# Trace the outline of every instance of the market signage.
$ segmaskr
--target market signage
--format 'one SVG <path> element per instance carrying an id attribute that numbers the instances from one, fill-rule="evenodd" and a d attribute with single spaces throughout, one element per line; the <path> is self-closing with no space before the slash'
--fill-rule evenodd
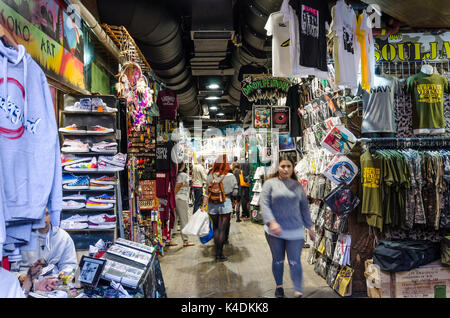
<path id="1" fill-rule="evenodd" d="M 267 75 L 245 75 L 241 83 L 241 90 L 243 94 L 249 101 L 253 102 L 262 99 L 278 98 L 286 96 L 288 91 L 292 84 L 293 83 L 286 78 L 274 77 Z"/>
<path id="2" fill-rule="evenodd" d="M 18 43 L 23 45 L 26 50 L 43 69 L 47 75 L 75 89 L 85 89 L 84 70 L 84 36 L 81 27 L 81 19 L 75 11 L 67 12 L 68 4 L 62 0 L 42 0 L 38 1 L 20 0 L 1 0 L 0 5 L 0 24 Z"/>
<path id="3" fill-rule="evenodd" d="M 412 33 L 391 35 L 377 36 L 374 38 L 375 42 L 375 57 L 377 62 L 381 61 L 392 62 L 420 61 L 424 60 L 437 62 L 441 62 L 450 59 L 450 32 L 445 32 L 440 34 L 422 33 Z"/>

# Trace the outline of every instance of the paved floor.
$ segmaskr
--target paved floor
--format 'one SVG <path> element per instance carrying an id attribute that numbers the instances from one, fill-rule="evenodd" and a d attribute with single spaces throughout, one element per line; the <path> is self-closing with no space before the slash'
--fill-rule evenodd
<path id="1" fill-rule="evenodd" d="M 175 235 L 174 240 L 179 245 L 166 249 L 165 254 L 160 260 L 166 290 L 168 298 L 269 298 L 274 297 L 275 284 L 271 269 L 271 254 L 264 235 L 264 230 L 262 225 L 254 223 L 247 219 L 238 224 L 233 217 L 231 224 L 229 243 L 224 249 L 224 253 L 229 259 L 224 262 L 216 262 L 214 258 L 214 245 L 212 241 L 202 246 L 197 237 L 191 237 L 191 241 L 197 245 L 190 247 L 183 247 L 179 232 Z M 303 249 L 302 257 L 304 288 L 304 296 L 312 298 L 340 298 L 326 283 L 325 280 L 315 273 L 312 265 L 307 264 L 308 249 Z M 288 265 L 285 261 L 284 282 L 285 293 L 288 298 L 293 297 L 293 287 L 290 277 Z"/>

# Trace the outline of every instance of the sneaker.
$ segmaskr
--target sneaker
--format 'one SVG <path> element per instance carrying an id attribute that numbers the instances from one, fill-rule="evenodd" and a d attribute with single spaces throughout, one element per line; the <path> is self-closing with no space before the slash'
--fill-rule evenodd
<path id="1" fill-rule="evenodd" d="M 65 210 L 71 210 L 80 209 L 85 207 L 85 203 L 75 201 L 71 200 L 67 201 L 63 201 L 62 204 L 62 209 Z"/>
<path id="2" fill-rule="evenodd" d="M 64 169 L 68 171 L 86 172 L 97 171 L 97 161 L 96 157 L 93 157 L 90 162 L 83 162 L 71 165 L 65 166 Z"/>
<path id="3" fill-rule="evenodd" d="M 116 202 L 116 198 L 115 195 L 102 194 L 102 195 L 97 196 L 93 197 L 89 197 L 89 201 L 95 202 L 106 203 L 114 203 Z"/>
<path id="4" fill-rule="evenodd" d="M 114 156 L 100 156 L 99 158 L 99 162 L 102 161 L 102 162 L 111 164 L 115 166 L 122 167 L 122 169 L 125 165 L 126 161 L 126 154 L 119 153 Z"/>
<path id="5" fill-rule="evenodd" d="M 60 221 L 63 222 L 87 222 L 88 220 L 88 216 L 86 215 L 80 216 L 82 215 L 77 214 L 65 219 Z"/>
<path id="6" fill-rule="evenodd" d="M 86 202 L 86 208 L 91 209 L 109 209 L 113 207 L 113 204 L 109 203 L 105 203 L 95 202 L 88 200 Z"/>
<path id="7" fill-rule="evenodd" d="M 79 139 L 65 139 L 63 143 L 63 146 L 68 146 L 80 144 L 84 144 L 84 142 L 83 142 Z"/>
<path id="8" fill-rule="evenodd" d="M 101 214 L 99 215 L 90 216 L 88 217 L 88 221 L 89 221 L 96 224 L 108 224 L 115 223 L 116 221 L 116 217 L 115 215 Z"/>
<path id="9" fill-rule="evenodd" d="M 63 200 L 67 200 L 82 201 L 80 200 L 85 201 L 87 200 L 87 195 L 85 194 L 81 194 L 79 191 L 78 194 L 74 194 L 66 196 L 63 196 Z"/>
<path id="10" fill-rule="evenodd" d="M 100 184 L 94 183 L 90 181 L 89 185 L 89 189 L 92 190 L 100 190 L 98 191 L 110 190 L 114 188 L 114 186 L 113 185 L 105 184 Z"/>
<path id="11" fill-rule="evenodd" d="M 106 105 L 102 99 L 97 97 L 93 98 L 92 99 L 91 104 L 91 108 L 93 112 L 103 112 L 103 107 L 107 106 Z"/>
<path id="12" fill-rule="evenodd" d="M 63 166 L 75 164 L 77 163 L 91 161 L 92 159 L 92 157 L 79 157 L 74 155 L 68 154 L 61 154 L 61 165 Z"/>
<path id="13" fill-rule="evenodd" d="M 91 148 L 92 151 L 95 152 L 115 153 L 117 152 L 117 144 L 116 142 L 104 141 L 100 141 L 102 142 L 95 143 Z"/>
<path id="14" fill-rule="evenodd" d="M 104 224 L 98 224 L 91 222 L 88 221 L 88 228 L 91 229 L 114 229 L 116 225 L 115 222 L 108 223 Z"/>
<path id="15" fill-rule="evenodd" d="M 107 113 L 116 112 L 118 111 L 117 108 L 110 107 L 106 106 L 106 103 L 103 107 L 103 112 L 109 112 Z"/>
<path id="16" fill-rule="evenodd" d="M 78 178 L 78 177 L 72 174 L 63 174 L 62 177 L 62 184 L 66 184 L 75 182 Z"/>
<path id="17" fill-rule="evenodd" d="M 66 132 L 72 134 L 86 134 L 86 127 L 84 126 L 78 126 L 75 124 L 73 124 L 68 126 L 60 128 L 59 129 L 60 132 Z"/>
<path id="18" fill-rule="evenodd" d="M 107 133 L 113 132 L 115 131 L 111 128 L 107 128 L 99 125 L 94 125 L 96 126 L 88 126 L 86 132 L 91 134 L 94 133 L 98 134 L 102 133 L 106 134 Z"/>
<path id="19" fill-rule="evenodd" d="M 97 178 L 92 178 L 90 181 L 91 183 L 96 184 L 116 185 L 117 183 L 116 178 L 111 176 L 105 176 L 107 175 Z"/>
<path id="20" fill-rule="evenodd" d="M 61 152 L 66 153 L 76 153 L 89 152 L 89 144 L 80 142 L 80 143 L 71 142 L 70 144 L 67 144 L 65 141 L 62 148 L 61 147 Z"/>
<path id="21" fill-rule="evenodd" d="M 71 221 L 65 222 L 67 221 L 61 221 L 60 223 L 60 227 L 65 230 L 75 230 L 84 229 L 88 228 L 88 223 L 84 222 L 75 222 Z"/>
<path id="22" fill-rule="evenodd" d="M 84 98 L 86 99 L 81 99 L 80 101 L 75 103 L 74 105 L 67 106 L 63 109 L 66 111 L 85 112 L 89 112 L 92 110 L 91 101 L 89 98 Z"/>
<path id="23" fill-rule="evenodd" d="M 275 293 L 275 297 L 278 298 L 285 298 L 284 289 L 282 287 L 278 287 L 277 289 L 276 287 Z"/>
<path id="24" fill-rule="evenodd" d="M 89 189 L 89 176 L 79 176 L 76 181 L 69 184 L 64 185 L 63 187 L 64 189 L 73 190 L 82 190 Z"/>

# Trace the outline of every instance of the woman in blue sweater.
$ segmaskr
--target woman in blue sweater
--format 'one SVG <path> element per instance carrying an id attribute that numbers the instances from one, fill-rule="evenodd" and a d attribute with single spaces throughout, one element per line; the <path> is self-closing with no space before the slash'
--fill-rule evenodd
<path id="1" fill-rule="evenodd" d="M 265 235 L 272 254 L 272 269 L 276 284 L 275 296 L 279 298 L 284 297 L 283 282 L 283 277 L 285 254 L 287 254 L 290 270 L 291 278 L 293 282 L 295 292 L 294 297 L 302 297 L 302 275 L 301 256 L 304 240 L 304 226 L 308 229 L 309 236 L 313 241 L 314 237 L 314 233 L 311 228 L 312 224 L 306 195 L 294 172 L 294 164 L 289 157 L 280 156 L 278 168 L 277 172 L 264 182 L 260 198 L 260 207 L 264 223 Z"/>

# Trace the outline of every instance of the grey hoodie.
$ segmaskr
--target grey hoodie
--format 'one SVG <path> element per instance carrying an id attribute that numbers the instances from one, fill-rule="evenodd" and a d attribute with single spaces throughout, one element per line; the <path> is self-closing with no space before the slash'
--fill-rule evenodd
<path id="1" fill-rule="evenodd" d="M 6 224 L 24 220 L 34 221 L 41 220 L 44 216 L 47 205 L 51 218 L 52 226 L 59 226 L 60 214 L 62 207 L 62 177 L 59 140 L 54 108 L 47 80 L 41 68 L 25 51 L 23 46 L 19 45 L 17 50 L 5 47 L 0 40 L 0 192 L 0 196 L 4 219 Z M 5 229 L 0 223 L 0 246 Z"/>

